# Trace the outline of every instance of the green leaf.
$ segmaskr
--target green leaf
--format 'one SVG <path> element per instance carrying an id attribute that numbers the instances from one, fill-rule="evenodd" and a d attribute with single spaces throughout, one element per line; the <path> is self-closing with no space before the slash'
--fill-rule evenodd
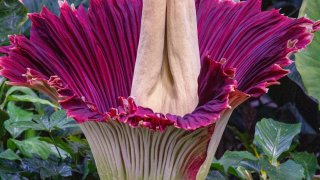
<path id="1" fill-rule="evenodd" d="M 17 174 L 11 173 L 2 173 L 0 170 L 0 179 L 6 180 L 10 180 L 8 179 L 13 180 L 27 180 L 27 178 L 23 177 L 22 177 L 16 173 Z"/>
<path id="2" fill-rule="evenodd" d="M 210 171 L 207 177 L 206 176 L 206 180 L 226 180 L 229 178 L 226 177 L 218 171 Z"/>
<path id="3" fill-rule="evenodd" d="M 55 129 L 64 129 L 72 127 L 77 127 L 78 129 L 78 126 L 74 120 L 69 118 L 67 118 L 66 113 L 64 110 L 60 110 L 55 112 L 50 116 L 50 120 L 49 129 L 51 131 Z"/>
<path id="4" fill-rule="evenodd" d="M 8 149 L 0 153 L 0 157 L 1 159 L 14 160 L 21 160 L 21 158 L 14 152 L 10 149 Z"/>
<path id="5" fill-rule="evenodd" d="M 259 172 L 261 167 L 260 166 L 259 161 L 248 160 L 244 160 L 240 162 L 239 165 L 239 166 L 243 167 L 247 170 L 257 172 L 257 173 Z"/>
<path id="6" fill-rule="evenodd" d="M 263 153 L 266 154 L 269 159 L 272 163 L 274 165 L 278 164 L 277 163 L 277 159 L 281 154 L 289 149 L 293 139 L 300 131 L 301 127 L 301 124 L 287 124 L 275 121 L 271 119 L 262 119 L 261 121 L 257 123 L 255 130 L 254 142 L 253 143 L 262 150 Z"/>
<path id="7" fill-rule="evenodd" d="M 36 98 L 37 95 L 34 91 L 29 88 L 20 86 L 14 86 L 10 87 L 7 91 L 5 95 L 5 98 L 1 105 L 1 106 L 3 109 L 8 101 L 8 97 L 13 94 L 17 92 L 30 95 L 33 96 L 35 96 Z"/>
<path id="8" fill-rule="evenodd" d="M 248 170 L 241 166 L 238 166 L 236 169 L 237 175 L 243 179 L 245 179 L 249 180 L 253 179 L 251 174 Z"/>
<path id="9" fill-rule="evenodd" d="M 267 174 L 270 180 L 302 180 L 304 177 L 304 171 L 303 167 L 299 164 L 298 164 L 291 160 L 289 160 L 282 164 L 278 166 L 274 166 L 271 164 L 270 164 L 268 160 L 264 158 L 262 158 L 261 157 L 260 162 L 262 168 Z"/>
<path id="10" fill-rule="evenodd" d="M 3 159 L 0 162 L 0 174 L 1 178 L 5 175 L 9 174 L 13 174 L 18 172 L 20 171 L 19 164 L 17 162 L 9 160 Z"/>
<path id="11" fill-rule="evenodd" d="M 21 133 L 28 129 L 29 129 L 29 127 L 23 126 L 17 126 L 16 123 L 19 122 L 25 122 L 29 123 L 32 121 L 33 113 L 26 111 L 16 106 L 13 102 L 10 102 L 9 101 L 7 110 L 10 118 L 4 122 L 4 126 L 6 130 L 10 133 L 13 138 L 17 138 Z"/>
<path id="12" fill-rule="evenodd" d="M 4 123 L 6 119 L 7 120 L 9 119 L 9 115 L 7 114 L 8 113 L 0 109 L 0 137 L 3 137 L 5 135 L 6 131 L 4 127 Z"/>
<path id="13" fill-rule="evenodd" d="M 85 7 L 89 7 L 90 1 L 91 0 L 67 0 L 69 4 L 74 4 L 75 7 L 78 7 L 80 4 L 84 6 Z"/>
<path id="14" fill-rule="evenodd" d="M 41 141 L 37 138 L 31 138 L 29 139 L 28 139 L 21 141 L 13 139 L 10 139 L 11 143 L 14 143 L 16 146 L 24 156 L 29 157 L 29 158 L 33 156 L 33 154 L 40 156 L 41 158 L 45 160 L 48 159 L 49 155 L 52 154 L 56 156 L 59 156 L 57 151 L 54 145 L 46 143 L 48 142 Z M 66 156 L 66 152 L 61 149 L 59 149 L 59 150 L 61 154 L 65 159 Z"/>
<path id="15" fill-rule="evenodd" d="M 72 147 L 66 142 L 65 142 L 60 138 L 56 138 L 52 139 L 48 137 L 40 137 L 42 138 L 38 138 L 42 141 L 44 141 L 53 145 L 57 145 L 59 148 L 60 149 L 61 149 L 67 153 L 72 156 L 74 156 L 75 153 L 79 153 L 76 151 L 74 151 Z"/>
<path id="16" fill-rule="evenodd" d="M 72 168 L 67 164 L 63 162 L 62 162 L 57 158 L 53 156 L 51 156 L 45 161 L 40 158 L 36 156 L 31 157 L 33 158 L 28 158 L 23 160 L 23 165 L 24 169 L 30 172 L 38 173 L 42 179 L 48 178 L 53 179 L 63 179 L 61 178 L 49 178 L 52 177 L 67 177 L 72 175 Z"/>
<path id="17" fill-rule="evenodd" d="M 35 12 L 40 12 L 43 6 L 44 6 L 50 10 L 50 11 L 56 15 L 59 15 L 59 8 L 58 1 L 56 0 L 31 0 L 33 1 L 27 0 L 23 0 L 23 4 L 27 7 L 28 11 L 32 13 Z"/>
<path id="18" fill-rule="evenodd" d="M 220 159 L 220 160 L 216 162 L 220 164 L 224 167 L 224 171 L 227 172 L 230 170 L 230 167 L 234 168 L 234 170 L 232 174 L 236 173 L 236 168 L 238 168 L 238 167 L 242 161 L 246 160 L 257 161 L 258 159 L 250 153 L 246 151 L 226 151 L 225 153 Z"/>
<path id="19" fill-rule="evenodd" d="M 24 23 L 27 19 L 27 9 L 17 0 L 0 0 L 0 45 L 3 45 L 6 40 L 7 42 L 7 36 L 11 34 L 20 34 L 21 32 L 21 28 Z"/>
<path id="20" fill-rule="evenodd" d="M 55 130 L 59 130 L 63 129 L 64 130 L 67 128 L 79 128 L 75 121 L 73 119 L 67 118 L 66 113 L 64 110 L 61 110 L 54 112 L 50 117 L 46 116 L 42 116 L 38 118 L 36 117 L 30 126 L 32 126 L 32 129 L 37 130 L 39 130 L 51 132 Z"/>
<path id="21" fill-rule="evenodd" d="M 317 169 L 318 164 L 317 163 L 317 159 L 315 155 L 314 154 L 310 154 L 306 152 L 298 152 L 296 153 L 292 153 L 291 156 L 295 162 L 303 166 L 304 170 L 304 174 L 306 179 L 309 180 L 311 180 L 315 174 Z"/>
<path id="22" fill-rule="evenodd" d="M 97 171 L 96 166 L 93 161 L 90 157 L 85 157 L 85 158 L 82 164 L 83 164 L 81 169 L 83 173 L 82 178 L 80 179 L 85 180 L 87 176 L 91 173 L 96 173 Z"/>
<path id="23" fill-rule="evenodd" d="M 44 105 L 48 105 L 55 108 L 58 108 L 58 106 L 53 104 L 49 101 L 44 99 L 42 99 L 36 96 L 26 95 L 11 95 L 7 97 L 7 100 L 12 101 L 28 102 L 35 103 L 39 103 Z"/>
<path id="24" fill-rule="evenodd" d="M 10 139 L 17 147 L 24 156 L 28 157 L 32 157 L 33 154 L 39 155 L 42 159 L 48 159 L 49 155 L 52 153 L 51 150 L 50 146 L 45 142 L 37 140 L 39 139 L 37 138 L 30 138 L 32 139 L 28 139 L 21 141 L 13 139 Z"/>
<path id="25" fill-rule="evenodd" d="M 320 82 L 320 58 L 319 54 L 320 46 L 320 32 L 316 32 L 312 43 L 308 46 L 306 50 L 301 51 L 300 53 L 296 54 L 296 65 L 297 69 L 301 75 L 303 83 L 306 88 L 309 95 L 315 98 L 319 101 L 320 99 L 320 84 L 317 82 Z M 314 20 L 320 20 L 320 1 L 316 0 L 304 0 L 302 6 L 300 10 L 300 17 L 306 16 Z M 320 103 L 319 108 L 320 110 Z"/>

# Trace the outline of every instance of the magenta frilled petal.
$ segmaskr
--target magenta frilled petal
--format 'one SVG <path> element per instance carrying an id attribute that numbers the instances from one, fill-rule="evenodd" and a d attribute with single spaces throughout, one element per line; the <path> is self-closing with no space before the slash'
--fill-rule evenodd
<path id="1" fill-rule="evenodd" d="M 168 126 L 174 125 L 175 127 L 187 130 L 194 130 L 199 128 L 208 126 L 220 119 L 222 112 L 229 108 L 229 99 L 230 93 L 234 91 L 236 84 L 235 80 L 233 78 L 234 74 L 234 70 L 229 68 L 225 69 L 223 67 L 223 63 L 215 61 L 207 57 L 201 69 L 199 79 L 199 87 L 200 101 L 198 106 L 192 113 L 181 116 L 170 114 L 155 113 L 150 109 L 144 107 L 136 106 L 133 98 L 129 97 L 128 99 L 120 98 L 120 106 L 116 109 L 112 109 L 108 112 L 111 118 L 128 124 L 134 127 L 141 126 L 150 128 L 150 129 L 163 131 Z"/>
<path id="2" fill-rule="evenodd" d="M 226 59 L 225 67 L 231 67 L 237 70 L 235 77 L 238 83 L 238 89 L 252 96 L 256 97 L 266 92 L 268 85 L 277 83 L 277 80 L 286 75 L 289 72 L 281 68 L 292 63 L 287 56 L 305 47 L 311 42 L 312 36 L 312 31 L 315 30 L 315 22 L 305 18 L 295 19 L 289 18 L 280 14 L 278 10 L 261 11 L 261 0 L 248 0 L 240 3 L 236 3 L 231 0 L 197 0 L 196 2 L 198 25 L 200 53 L 202 62 L 208 54 L 214 59 L 218 60 L 222 59 Z"/>
<path id="3" fill-rule="evenodd" d="M 57 17 L 44 7 L 40 13 L 34 13 L 29 15 L 32 22 L 30 40 L 22 36 L 18 36 L 14 35 L 10 37 L 11 45 L 6 47 L 0 47 L 0 53 L 6 54 L 0 58 L 1 74 L 9 79 L 12 84 L 28 86 L 28 80 L 26 76 L 27 69 L 37 72 L 37 76 L 41 76 L 41 83 L 50 83 L 50 77 L 54 76 L 60 80 L 66 87 L 55 89 L 61 92 L 59 95 L 59 100 L 63 107 L 67 109 L 77 120 L 81 121 L 85 118 L 90 117 L 96 117 L 91 112 L 92 106 L 95 112 L 104 112 L 117 105 L 116 101 L 118 96 L 129 96 L 130 94 L 134 67 L 139 38 L 142 7 L 142 2 L 139 0 L 92 0 L 88 12 L 81 6 L 77 9 L 70 7 L 66 2 L 62 3 L 60 8 L 61 14 Z"/>

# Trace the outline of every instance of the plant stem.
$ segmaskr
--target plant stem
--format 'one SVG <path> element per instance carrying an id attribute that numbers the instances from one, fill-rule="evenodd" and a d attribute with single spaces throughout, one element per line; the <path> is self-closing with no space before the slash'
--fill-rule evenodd
<path id="1" fill-rule="evenodd" d="M 55 141 L 50 131 L 49 130 L 49 134 L 52 141 L 59 155 L 61 162 L 63 160 L 62 156 Z"/>

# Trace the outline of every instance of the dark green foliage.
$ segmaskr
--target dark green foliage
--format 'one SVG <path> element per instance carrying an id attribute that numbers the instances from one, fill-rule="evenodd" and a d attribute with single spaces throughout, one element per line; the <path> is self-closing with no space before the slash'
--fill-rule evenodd
<path id="1" fill-rule="evenodd" d="M 8 35 L 21 33 L 21 28 L 24 23 L 27 19 L 26 14 L 27 16 L 27 11 L 26 7 L 21 4 L 18 0 L 0 0 L 0 45 L 6 44 L 8 42 L 7 37 Z"/>
<path id="2" fill-rule="evenodd" d="M 211 168 L 216 171 L 220 171 L 220 174 L 224 174 L 223 178 L 234 177 L 242 179 L 252 179 L 256 176 L 260 176 L 260 179 L 267 179 L 265 178 L 280 180 L 284 180 L 291 179 L 289 180 L 311 179 L 315 173 L 318 166 L 316 158 L 313 154 L 292 152 L 294 149 L 290 148 L 292 145 L 292 141 L 296 135 L 300 132 L 301 126 L 300 124 L 287 124 L 278 122 L 271 119 L 264 119 L 257 123 L 253 144 L 250 148 L 253 153 L 246 151 L 228 151 L 218 160 L 214 161 Z"/>
<path id="3" fill-rule="evenodd" d="M 43 98 L 43 95 L 39 95 L 30 89 L 23 87 L 9 87 L 2 82 L 0 86 L 3 90 L 0 96 L 1 101 L 0 122 L 0 175 L 1 179 L 37 179 L 52 178 L 56 179 L 73 178 L 81 179 L 90 178 L 97 178 L 97 174 L 93 159 L 88 144 L 76 123 L 73 119 L 67 118 L 66 113 L 49 100 Z"/>

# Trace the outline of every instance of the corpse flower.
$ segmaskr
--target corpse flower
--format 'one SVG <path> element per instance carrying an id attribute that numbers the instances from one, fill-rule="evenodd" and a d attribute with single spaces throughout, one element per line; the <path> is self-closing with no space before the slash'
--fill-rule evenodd
<path id="1" fill-rule="evenodd" d="M 260 0 L 252 0 L 236 3 L 229 0 L 92 0 L 88 12 L 81 6 L 77 9 L 64 2 L 60 2 L 61 15 L 57 17 L 44 7 L 40 13 L 35 13 L 28 15 L 32 22 L 30 40 L 21 35 L 10 35 L 11 46 L 0 47 L 0 53 L 4 54 L 0 59 L 1 75 L 7 77 L 12 85 L 27 86 L 44 92 L 66 109 L 68 116 L 72 117 L 78 122 L 90 144 L 98 170 L 101 179 L 205 179 L 225 127 L 232 112 L 237 106 L 250 97 L 258 97 L 267 92 L 267 86 L 278 83 L 277 80 L 289 73 L 282 68 L 290 64 L 289 55 L 305 47 L 311 41 L 313 32 L 319 29 L 319 24 L 306 18 L 292 19 L 279 14 L 278 9 L 262 12 Z"/>

